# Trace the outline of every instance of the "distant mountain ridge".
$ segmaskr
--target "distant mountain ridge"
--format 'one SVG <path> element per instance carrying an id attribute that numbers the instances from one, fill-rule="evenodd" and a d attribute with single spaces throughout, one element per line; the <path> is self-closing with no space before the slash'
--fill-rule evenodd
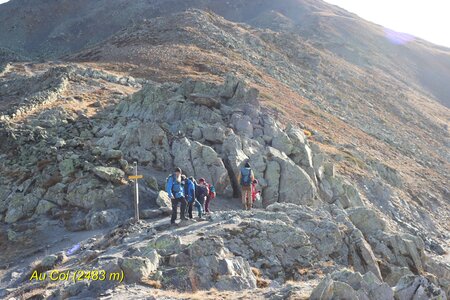
<path id="1" fill-rule="evenodd" d="M 8 48 L 28 57 L 55 58 L 81 50 L 107 38 L 127 26 L 139 23 L 143 20 L 178 12 L 191 8 L 210 10 L 233 22 L 244 22 L 256 27 L 267 28 L 275 31 L 295 33 L 312 44 L 324 48 L 356 65 L 367 67 L 376 66 L 409 83 L 416 83 L 446 106 L 450 106 L 450 87 L 446 83 L 450 81 L 450 49 L 419 40 L 412 41 L 405 45 L 395 45 L 389 42 L 382 27 L 363 20 L 355 15 L 337 7 L 318 0 L 289 0 L 279 1 L 259 0 L 255 1 L 233 0 L 228 1 L 170 0 L 149 1 L 145 0 L 128 1 L 122 0 L 85 0 L 73 1 L 13 0 L 0 7 L 0 23 L 5 30 L 0 31 L 0 47 Z"/>

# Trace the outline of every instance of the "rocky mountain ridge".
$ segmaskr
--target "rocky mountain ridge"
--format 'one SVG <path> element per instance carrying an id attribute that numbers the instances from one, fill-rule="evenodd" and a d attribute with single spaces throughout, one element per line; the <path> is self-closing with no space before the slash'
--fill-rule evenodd
<path id="1" fill-rule="evenodd" d="M 66 228 L 73 231 L 106 228 L 131 216 L 131 197 L 125 176 L 132 173 L 128 161 L 139 160 L 142 171 L 169 170 L 178 165 L 189 174 L 205 177 L 216 184 L 218 192 L 225 197 L 217 201 L 228 201 L 237 191 L 235 175 L 243 161 L 249 160 L 263 188 L 263 209 L 252 212 L 227 211 L 219 212 L 211 216 L 206 224 L 194 223 L 175 231 L 157 220 L 169 210 L 170 202 L 164 192 L 157 192 L 163 180 L 152 177 L 141 189 L 146 198 L 141 217 L 150 220 L 134 225 L 127 223 L 100 237 L 82 242 L 76 253 L 62 252 L 27 267 L 13 268 L 4 296 L 39 293 L 51 298 L 103 296 L 107 289 L 111 295 L 122 293 L 117 281 L 83 281 L 73 284 L 55 285 L 45 293 L 40 292 L 45 283 L 25 283 L 34 270 L 47 273 L 56 268 L 73 270 L 96 269 L 112 273 L 124 271 L 127 284 L 136 283 L 181 291 L 207 290 L 213 288 L 222 291 L 240 291 L 260 288 L 260 297 L 297 294 L 295 285 L 286 289 L 286 281 L 293 280 L 303 287 L 309 285 L 310 298 L 323 298 L 323 290 L 336 297 L 391 298 L 418 289 L 428 297 L 445 297 L 448 284 L 446 265 L 429 257 L 425 251 L 439 251 L 416 236 L 396 233 L 396 226 L 368 207 L 354 186 L 336 174 L 329 157 L 320 151 L 320 147 L 309 142 L 301 128 L 291 125 L 284 128 L 260 106 L 258 92 L 230 74 L 221 85 L 188 79 L 180 84 L 145 82 L 130 78 L 123 80 L 96 71 L 70 66 L 64 69 L 70 85 L 95 77 L 103 85 L 111 83 L 137 86 L 140 81 L 144 87 L 131 96 L 120 99 L 109 108 L 91 117 L 72 115 L 63 108 L 40 111 L 29 119 L 35 126 L 20 126 L 26 130 L 5 126 L 2 130 L 21 155 L 5 164 L 3 169 L 15 169 L 26 160 L 37 168 L 37 173 L 24 173 L 19 186 L 9 189 L 13 182 L 3 182 L 2 216 L 8 225 L 4 238 L 15 244 L 33 241 L 40 227 L 50 223 L 43 216 L 62 219 Z M 29 224 L 41 224 L 37 227 L 17 226 L 17 221 L 31 217 Z M 59 79 L 60 67 L 46 71 Z M 317 285 L 323 274 L 335 272 Z M 11 122 L 11 118 L 4 118 L 4 124 Z M 341 271 L 347 267 L 354 271 Z"/>
<path id="2" fill-rule="evenodd" d="M 15 6 L 37 4 L 29 13 L 31 25 L 36 12 L 61 9 L 61 14 L 47 23 L 43 17 L 37 24 L 49 26 L 76 14 L 88 24 L 119 5 L 117 22 L 88 36 L 81 26 L 77 40 L 65 24 L 59 26 L 60 35 L 45 47 L 31 43 L 24 53 L 8 35 L 17 32 L 15 25 L 0 35 L 0 46 L 14 48 L 2 52 L 0 78 L 0 298 L 141 298 L 151 296 L 157 299 L 177 298 L 226 299 L 234 298 L 311 299 L 446 299 L 449 295 L 449 270 L 448 109 L 409 74 L 409 64 L 391 59 L 396 52 L 437 51 L 443 64 L 435 69 L 437 73 L 446 71 L 446 50 L 420 41 L 402 47 L 385 44 L 380 28 L 320 1 L 261 1 L 262 7 L 247 1 L 154 1 L 151 9 L 147 0 L 125 7 L 123 1 L 105 2 L 47 2 L 43 5 L 21 0 L 0 7 L 0 13 L 19 14 Z M 162 190 L 167 174 L 176 165 L 192 176 L 205 177 L 217 186 L 219 197 L 213 204 L 214 213 L 204 222 L 187 222 L 176 228 L 167 226 L 170 201 Z M 240 211 L 237 172 L 246 159 L 252 164 L 262 189 L 263 199 L 252 212 Z M 125 283 L 88 279 L 77 282 L 29 281 L 34 271 L 49 275 L 54 270 L 98 270 L 125 275 Z M 132 184 L 127 178 L 136 160 L 145 179 L 140 183 L 142 222 L 135 224 L 128 219 L 133 215 Z M 58 61 L 35 62 L 36 55 L 46 59 L 65 53 Z M 366 25 L 367 37 L 354 29 Z M 208 11 L 188 8 L 211 5 Z M 388 57 L 382 50 L 384 46 L 392 50 Z M 130 19 L 132 24 L 119 31 Z M 10 18 L 1 19 L 9 26 Z"/>

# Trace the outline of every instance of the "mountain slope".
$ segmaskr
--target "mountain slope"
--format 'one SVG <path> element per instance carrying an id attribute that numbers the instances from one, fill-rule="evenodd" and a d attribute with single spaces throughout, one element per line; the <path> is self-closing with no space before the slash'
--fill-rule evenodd
<path id="1" fill-rule="evenodd" d="M 43 1 L 14 0 L 0 7 L 0 23 L 10 29 L 0 32 L 1 53 L 0 68 L 0 241 L 0 289 L 0 297 L 126 297 L 205 297 L 220 299 L 256 296 L 262 298 L 345 298 L 363 297 L 373 299 L 411 298 L 425 291 L 428 297 L 449 295 L 450 192 L 449 109 L 446 105 L 449 50 L 418 40 L 399 45 L 388 40 L 384 29 L 321 1 L 190 1 L 171 0 L 149 1 Z M 165 178 L 178 165 L 189 175 L 205 178 L 216 185 L 219 196 L 213 204 L 214 213 L 204 221 L 181 222 L 178 227 L 168 227 L 171 202 L 163 191 Z M 29 281 L 32 271 L 49 272 L 53 269 L 82 270 L 98 269 L 126 274 L 126 283 L 89 280 L 72 284 Z M 251 212 L 241 210 L 236 174 L 245 160 L 249 160 L 259 180 L 263 201 Z M 135 223 L 128 220 L 133 214 L 133 183 L 128 180 L 134 160 L 139 162 L 142 222 Z"/>
<path id="2" fill-rule="evenodd" d="M 405 85 L 402 81 L 373 66 L 369 69 L 356 66 L 326 50 L 319 51 L 303 39 L 288 34 L 257 30 L 245 25 L 237 25 L 215 15 L 196 10 L 160 18 L 156 18 L 128 28 L 94 47 L 69 58 L 75 61 L 95 62 L 99 64 L 123 64 L 137 76 L 147 76 L 157 81 L 178 81 L 184 77 L 200 78 L 211 81 L 231 71 L 251 80 L 264 91 L 263 103 L 272 108 L 281 111 L 288 119 L 305 123 L 308 127 L 319 131 L 339 145 L 331 142 L 331 146 L 345 148 L 364 161 L 380 160 L 400 172 L 405 184 L 399 191 L 412 190 L 414 194 L 421 194 L 426 190 L 445 199 L 449 165 L 447 156 L 448 134 L 446 127 L 447 109 L 418 92 L 416 88 Z M 285 85 L 303 97 L 282 95 Z M 317 115 L 309 115 L 307 106 L 323 111 Z M 415 174 L 426 174 L 427 182 L 419 183 Z M 324 113 L 329 113 L 338 116 L 340 120 Z M 319 120 L 325 121 L 319 126 Z"/>
<path id="3" fill-rule="evenodd" d="M 137 0 L 131 3 L 123 0 L 103 1 L 94 1 L 90 0 L 49 2 L 40 0 L 36 1 L 14 0 L 1 6 L 0 17 L 4 29 L 0 34 L 0 47 L 5 47 L 28 56 L 56 57 L 62 54 L 74 52 L 106 38 L 125 26 L 158 16 L 163 16 L 193 8 L 208 9 L 232 21 L 243 22 L 279 31 L 297 33 L 304 39 L 311 40 L 314 45 L 325 48 L 356 65 L 369 67 L 376 66 L 389 73 L 404 80 L 408 84 L 416 84 L 418 88 L 426 90 L 447 107 L 450 105 L 448 85 L 444 84 L 450 79 L 450 50 L 421 40 L 415 40 L 400 46 L 394 41 L 389 41 L 387 32 L 381 27 L 366 21 L 337 7 L 321 1 L 303 0 L 270 1 L 266 0 L 251 1 L 235 0 L 223 2 L 190 0 L 186 1 L 166 0 L 153 1 Z M 289 25 L 279 28 L 277 15 L 282 17 Z M 258 19 L 264 19 L 264 23 L 258 23 Z"/>

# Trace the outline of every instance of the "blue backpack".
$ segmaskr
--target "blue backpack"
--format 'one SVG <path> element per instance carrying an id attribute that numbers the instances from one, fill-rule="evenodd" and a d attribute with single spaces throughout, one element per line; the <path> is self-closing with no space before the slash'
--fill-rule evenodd
<path id="1" fill-rule="evenodd" d="M 249 168 L 242 168 L 241 171 L 241 183 L 240 181 L 241 186 L 251 186 L 251 169 Z"/>

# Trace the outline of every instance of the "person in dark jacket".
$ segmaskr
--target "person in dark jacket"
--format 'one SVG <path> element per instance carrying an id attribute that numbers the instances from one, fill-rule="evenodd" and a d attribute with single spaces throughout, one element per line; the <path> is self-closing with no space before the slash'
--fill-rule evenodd
<path id="1" fill-rule="evenodd" d="M 188 215 L 190 219 L 193 219 L 193 207 L 194 205 L 197 209 L 198 215 L 198 220 L 202 219 L 203 209 L 202 210 L 202 205 L 197 201 L 196 196 L 196 185 L 195 180 L 193 177 L 189 177 L 185 182 L 186 182 L 185 187 L 185 195 L 187 202 L 187 207 Z"/>
<path id="2" fill-rule="evenodd" d="M 174 173 L 168 177 L 166 187 L 166 191 L 172 203 L 172 211 L 171 224 L 175 224 L 175 220 L 177 219 L 177 215 L 178 205 L 182 206 L 181 207 L 180 216 L 181 220 L 186 220 L 185 211 L 186 213 L 186 203 L 184 191 L 184 187 L 182 181 L 182 177 L 181 179 L 182 172 L 180 168 L 176 168 Z"/>
<path id="3" fill-rule="evenodd" d="M 205 204 L 209 191 L 204 178 L 200 178 L 196 187 L 196 196 L 199 203 L 201 204 L 203 211 L 205 211 Z"/>

